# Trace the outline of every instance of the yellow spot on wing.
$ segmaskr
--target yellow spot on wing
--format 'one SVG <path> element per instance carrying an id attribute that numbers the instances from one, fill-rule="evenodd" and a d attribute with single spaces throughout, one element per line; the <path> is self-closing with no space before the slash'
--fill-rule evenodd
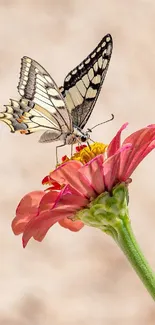
<path id="1" fill-rule="evenodd" d="M 100 68 L 102 68 L 103 60 L 101 56 L 98 60 L 99 69 Z"/>
<path id="2" fill-rule="evenodd" d="M 105 69 L 108 62 L 108 60 L 106 59 L 104 59 L 103 64 L 103 69 Z"/>
<path id="3" fill-rule="evenodd" d="M 53 80 L 47 75 L 45 75 L 45 78 L 48 82 L 53 84 Z"/>
<path id="4" fill-rule="evenodd" d="M 88 78 L 87 74 L 85 74 L 82 78 L 83 81 L 86 87 L 88 88 L 88 87 L 90 83 L 89 79 Z"/>
<path id="5" fill-rule="evenodd" d="M 102 47 L 105 47 L 106 43 L 107 42 L 103 42 L 102 45 Z"/>
<path id="6" fill-rule="evenodd" d="M 38 103 L 38 107 L 41 107 L 45 110 L 49 111 L 51 113 L 55 113 L 55 108 L 53 107 L 51 101 L 50 104 L 46 103 L 41 100 L 39 100 L 39 99 L 35 97 L 34 100 L 37 105 Z"/>
<path id="7" fill-rule="evenodd" d="M 33 61 L 31 59 L 26 57 L 25 59 L 26 63 L 31 63 Z"/>
<path id="8" fill-rule="evenodd" d="M 86 92 L 86 88 L 83 82 L 81 80 L 77 82 L 76 85 L 76 86 L 84 98 Z"/>
<path id="9" fill-rule="evenodd" d="M 98 62 L 96 62 L 93 67 L 96 72 L 98 69 Z"/>
<path id="10" fill-rule="evenodd" d="M 92 80 L 94 76 L 94 72 L 92 68 L 88 71 L 88 73 L 89 79 Z"/>
<path id="11" fill-rule="evenodd" d="M 37 79 L 42 82 L 43 82 L 43 84 L 47 83 L 47 80 L 43 77 L 41 75 L 37 74 Z"/>
<path id="12" fill-rule="evenodd" d="M 71 76 L 70 74 L 65 78 L 65 81 L 69 82 L 68 81 L 70 80 Z"/>
<path id="13" fill-rule="evenodd" d="M 76 87 L 74 85 L 73 87 L 69 89 L 69 92 L 73 101 L 75 105 L 79 105 L 83 102 L 83 98 Z"/>
<path id="14" fill-rule="evenodd" d="M 72 74 L 76 74 L 77 73 L 77 69 L 76 69 L 72 71 Z"/>
<path id="15" fill-rule="evenodd" d="M 54 96 L 58 96 L 59 94 L 57 90 L 53 88 L 49 88 L 48 91 L 47 91 L 49 95 Z"/>
<path id="16" fill-rule="evenodd" d="M 106 42 L 110 42 L 110 38 L 109 36 L 106 38 Z"/>
<path id="17" fill-rule="evenodd" d="M 58 108 L 60 107 L 64 107 L 65 105 L 64 106 L 64 101 L 60 99 L 57 99 L 51 98 L 51 100 L 54 106 Z"/>
<path id="18" fill-rule="evenodd" d="M 98 47 L 97 50 L 98 53 L 101 49 L 101 47 Z"/>
<path id="19" fill-rule="evenodd" d="M 43 99 L 42 96 L 47 98 L 49 101 L 49 96 L 48 95 L 45 91 L 44 89 L 44 91 L 39 89 L 38 87 L 35 94 L 35 96 L 39 97 L 37 98 L 42 98 L 44 101 L 46 101 L 46 100 L 44 97 Z M 39 94 L 39 96 L 36 95 Z M 41 94 L 41 97 L 40 96 Z"/>
<path id="20" fill-rule="evenodd" d="M 96 52 L 95 52 L 91 54 L 91 58 L 94 58 L 96 56 Z"/>
<path id="21" fill-rule="evenodd" d="M 70 112 L 75 106 L 71 97 L 68 91 L 66 94 L 66 95 L 65 99 L 67 107 L 69 110 Z"/>
<path id="22" fill-rule="evenodd" d="M 85 60 L 85 62 L 87 65 L 90 61 L 90 58 L 89 58 Z"/>
<path id="23" fill-rule="evenodd" d="M 101 80 L 101 76 L 100 75 L 96 75 L 93 79 L 92 82 L 95 84 L 99 84 Z"/>
<path id="24" fill-rule="evenodd" d="M 89 88 L 87 92 L 86 96 L 87 97 L 85 98 L 94 99 L 97 93 L 97 90 L 90 87 Z"/>

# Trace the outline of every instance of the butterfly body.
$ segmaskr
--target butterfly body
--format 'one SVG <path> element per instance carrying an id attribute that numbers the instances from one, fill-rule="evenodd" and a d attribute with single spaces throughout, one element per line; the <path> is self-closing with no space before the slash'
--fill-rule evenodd
<path id="1" fill-rule="evenodd" d="M 74 127 L 73 133 L 67 134 L 65 139 L 65 143 L 68 144 L 74 144 L 83 142 L 87 142 L 88 141 L 90 137 L 89 132 L 85 132 L 85 133 L 80 130 L 76 127 Z"/>
<path id="2" fill-rule="evenodd" d="M 89 132 L 83 132 L 83 129 L 87 122 L 93 110 L 95 104 L 100 92 L 109 64 L 112 52 L 113 44 L 111 35 L 107 34 L 85 60 L 84 60 L 73 70 L 65 78 L 63 87 L 58 87 L 55 82 L 46 70 L 36 61 L 28 57 L 23 57 L 21 61 L 20 80 L 17 88 L 21 97 L 19 101 L 11 100 L 10 105 L 5 105 L 5 111 L 0 113 L 0 120 L 6 123 L 10 128 L 12 133 L 19 131 L 24 134 L 30 134 L 39 131 L 45 131 L 41 136 L 39 142 L 51 142 L 59 140 L 63 140 L 64 144 L 72 144 L 80 142 L 86 142 L 89 138 Z"/>

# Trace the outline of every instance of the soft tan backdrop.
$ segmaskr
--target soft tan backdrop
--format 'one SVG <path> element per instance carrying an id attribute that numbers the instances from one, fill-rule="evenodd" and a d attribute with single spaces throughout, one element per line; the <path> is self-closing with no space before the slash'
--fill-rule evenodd
<path id="1" fill-rule="evenodd" d="M 85 227 L 80 233 L 74 234 L 55 225 L 49 232 L 46 238 L 41 244 L 33 241 L 23 250 L 20 237 L 16 237 L 12 234 L 10 226 L 16 206 L 22 196 L 29 191 L 41 188 L 40 180 L 53 168 L 55 159 L 55 144 L 42 145 L 38 143 L 39 134 L 28 136 L 12 135 L 4 124 L 0 124 L 0 144 L 1 148 L 0 169 L 1 182 L 0 229 L 0 325 L 104 325 L 147 325 L 155 325 L 155 315 L 154 304 L 148 294 L 122 254 L 109 237 L 101 233 L 97 230 Z M 94 130 L 93 138 L 107 143 L 124 122 L 129 121 L 130 125 L 124 135 L 148 124 L 155 123 L 155 2 L 151 0 L 92 0 L 88 1 L 76 0 L 46 0 L 42 1 L 0 0 L 0 98 L 1 108 L 8 103 L 9 97 L 18 98 L 16 87 L 19 75 L 20 59 L 23 55 L 28 55 L 37 60 L 48 70 L 60 86 L 65 75 L 89 54 L 106 33 L 111 33 L 114 40 L 114 49 L 108 73 L 99 99 L 89 122 L 89 127 L 109 117 L 110 112 L 115 114 L 115 121 Z M 130 187 L 130 211 L 133 227 L 140 245 L 155 270 L 155 154 L 154 151 L 138 168 L 133 177 L 133 182 Z"/>

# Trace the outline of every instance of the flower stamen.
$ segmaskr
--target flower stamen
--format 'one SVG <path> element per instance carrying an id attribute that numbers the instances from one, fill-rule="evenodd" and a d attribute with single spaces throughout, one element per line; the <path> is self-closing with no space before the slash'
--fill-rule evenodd
<path id="1" fill-rule="evenodd" d="M 65 162 L 69 161 L 70 160 L 75 160 L 79 161 L 83 164 L 85 164 L 87 163 L 98 155 L 102 154 L 106 151 L 107 145 L 106 145 L 102 143 L 96 142 L 88 146 L 84 145 L 78 146 L 76 147 L 76 151 L 70 158 L 66 155 L 62 157 L 62 161 L 59 165 L 59 166 Z"/>

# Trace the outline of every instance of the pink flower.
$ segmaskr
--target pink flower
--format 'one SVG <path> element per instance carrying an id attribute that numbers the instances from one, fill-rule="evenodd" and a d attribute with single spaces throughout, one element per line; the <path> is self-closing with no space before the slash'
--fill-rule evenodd
<path id="1" fill-rule="evenodd" d="M 25 247 L 31 237 L 38 241 L 42 241 L 50 227 L 57 222 L 62 226 L 73 231 L 78 231 L 85 225 L 79 220 L 75 220 L 76 213 L 88 205 L 90 201 L 105 191 L 111 191 L 114 186 L 121 182 L 126 182 L 127 184 L 131 181 L 130 177 L 137 166 L 150 151 L 155 148 L 155 124 L 144 128 L 135 132 L 125 139 L 121 146 L 120 140 L 122 131 L 126 128 L 127 122 L 120 129 L 109 145 L 106 152 L 98 155 L 87 163 L 83 164 L 77 160 L 70 160 L 61 165 L 52 172 L 44 181 L 48 181 L 52 186 L 45 191 L 35 191 L 30 193 L 23 197 L 16 210 L 16 216 L 12 223 L 13 232 L 17 235 L 23 232 L 23 246 Z"/>

